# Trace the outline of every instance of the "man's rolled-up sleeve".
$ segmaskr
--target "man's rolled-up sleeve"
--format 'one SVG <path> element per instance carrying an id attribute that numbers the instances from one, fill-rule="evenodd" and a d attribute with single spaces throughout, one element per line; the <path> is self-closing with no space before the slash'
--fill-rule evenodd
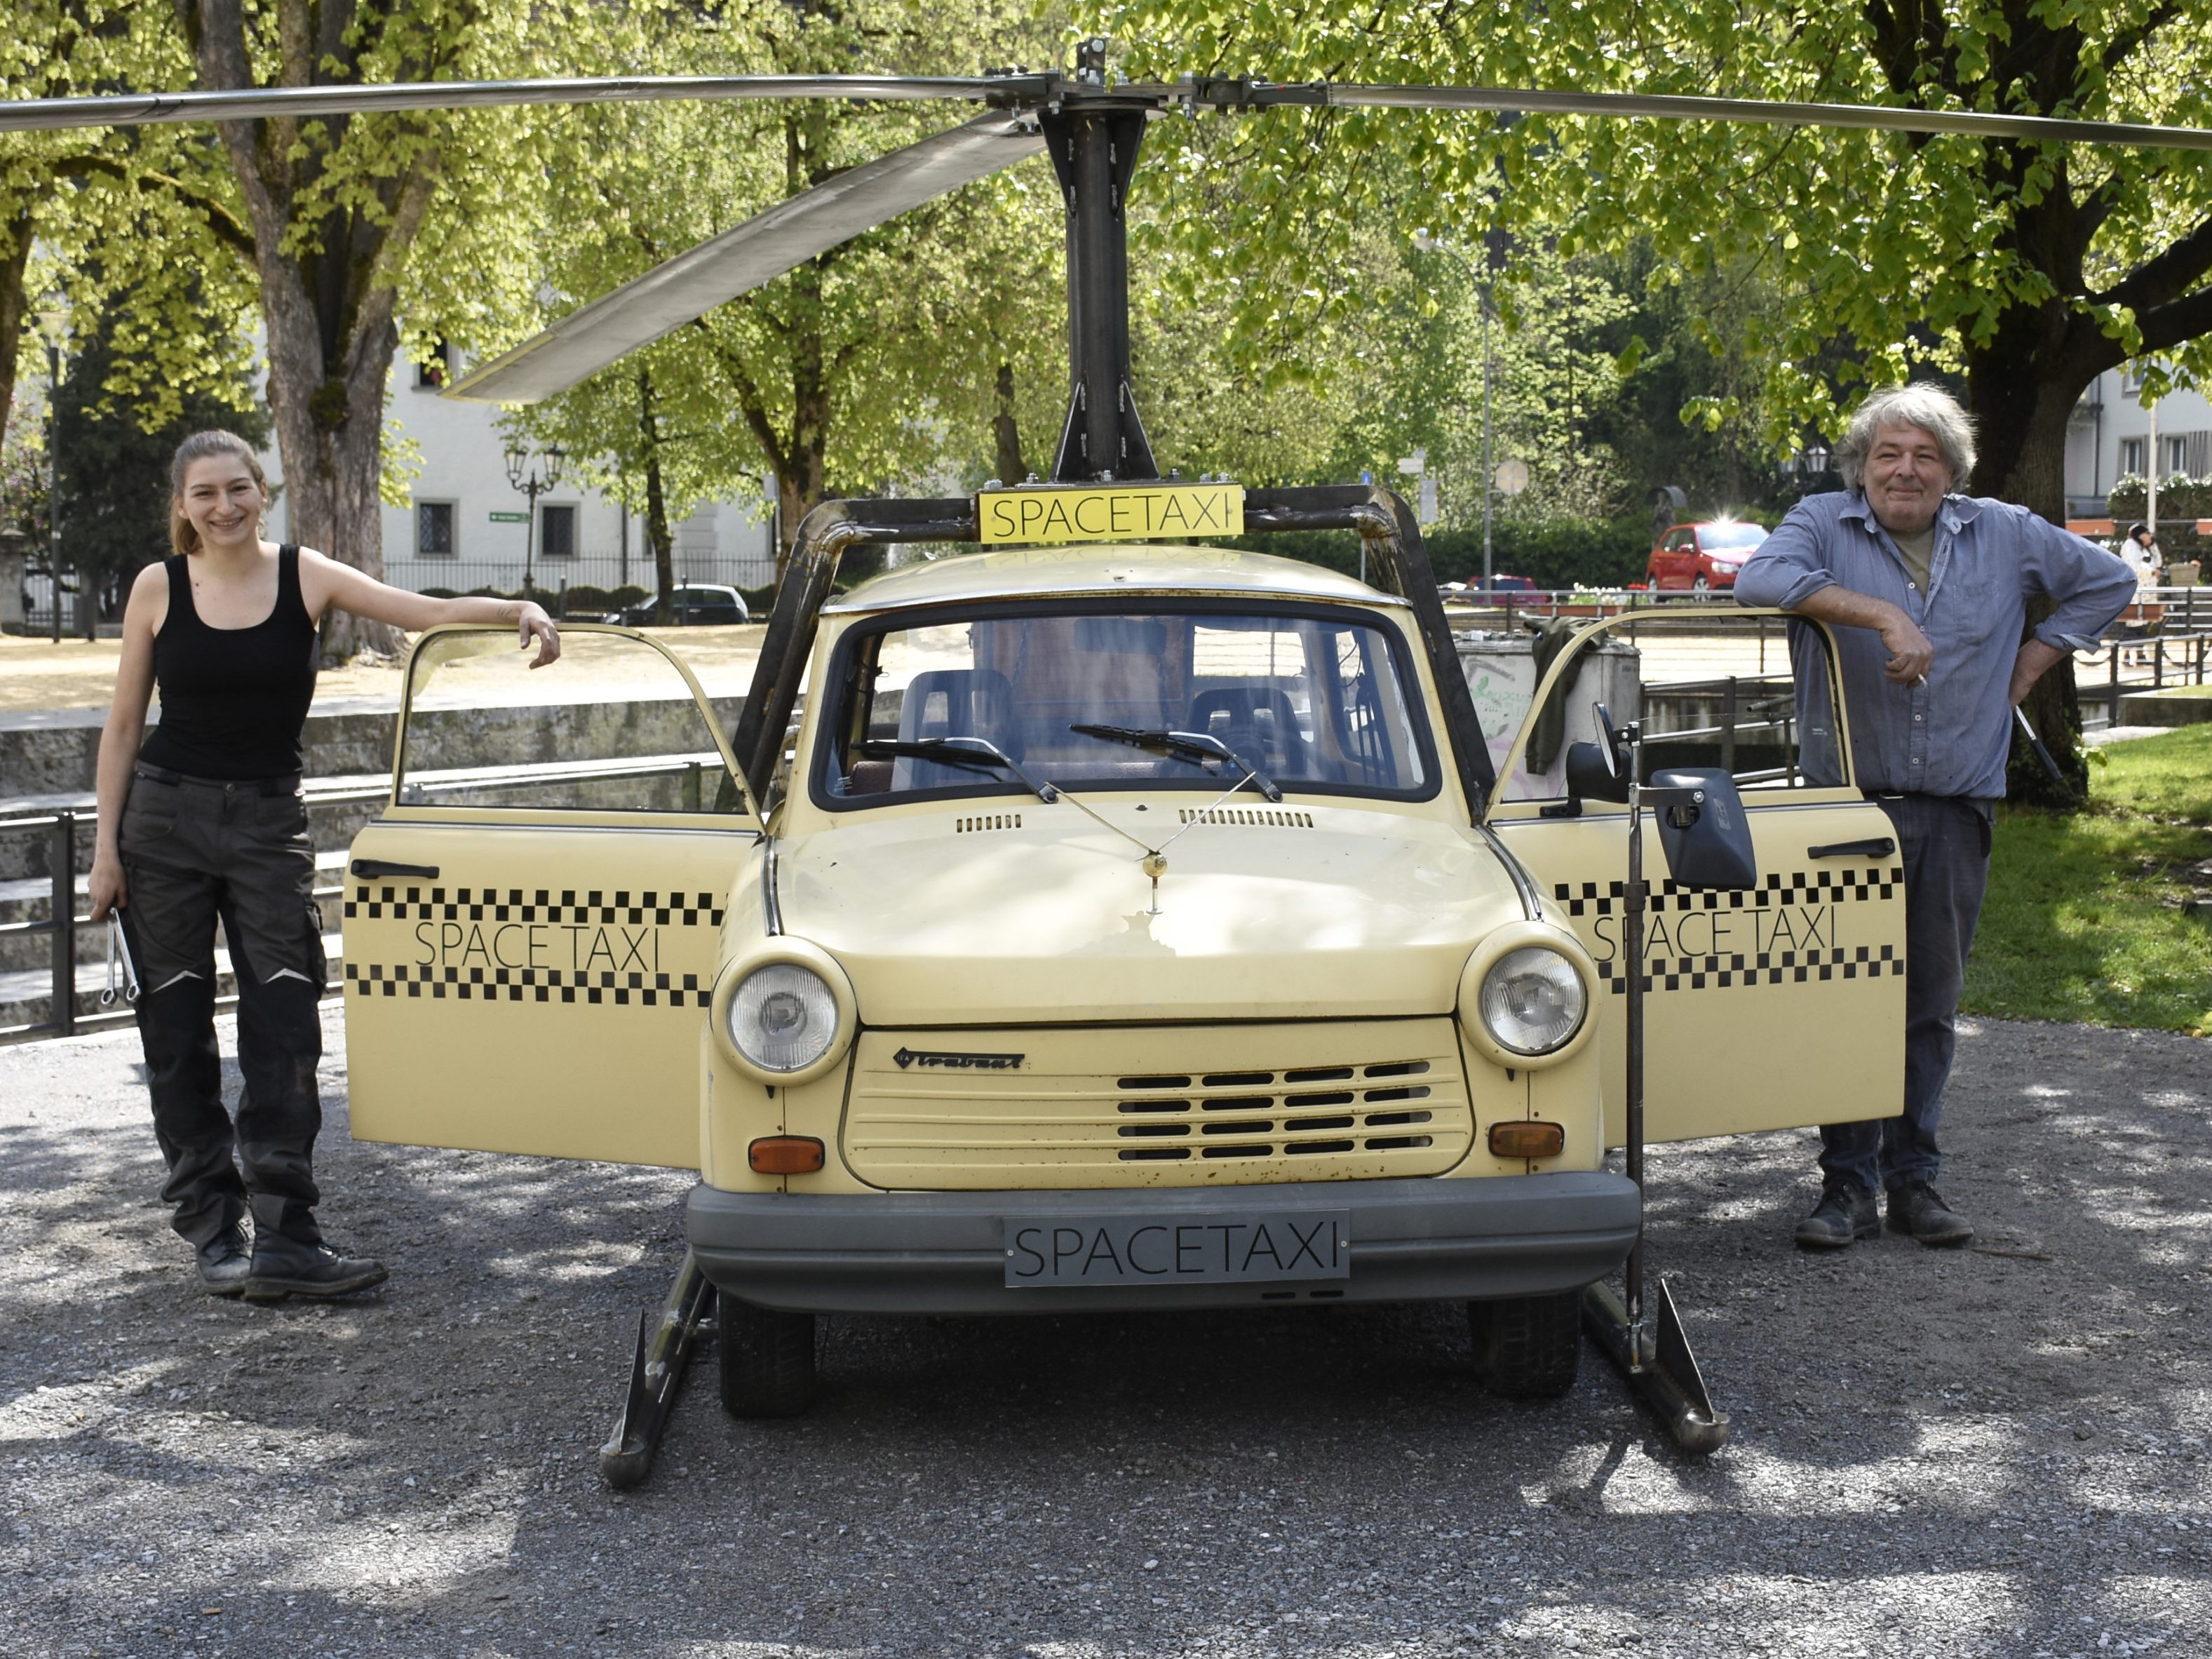
<path id="1" fill-rule="evenodd" d="M 2034 629 L 2034 637 L 2054 648 L 2067 649 L 2066 636 L 2098 638 L 2136 596 L 2136 575 L 2123 559 L 2035 514 L 2022 513 L 2029 533 L 2024 560 L 2028 586 L 2057 602 L 2055 612 Z"/>
<path id="2" fill-rule="evenodd" d="M 1801 507 L 1793 509 L 1739 572 L 1733 590 L 1736 602 L 1742 605 L 1795 610 L 1814 593 L 1836 583 L 1814 527 Z"/>

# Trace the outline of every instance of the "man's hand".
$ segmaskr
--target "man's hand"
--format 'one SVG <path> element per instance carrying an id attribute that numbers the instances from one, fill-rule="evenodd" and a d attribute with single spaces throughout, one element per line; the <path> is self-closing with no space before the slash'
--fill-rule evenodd
<path id="1" fill-rule="evenodd" d="M 1817 589 L 1795 608 L 1799 614 L 1833 624 L 1875 630 L 1889 654 L 1884 670 L 1887 679 L 1894 684 L 1909 686 L 1924 679 L 1934 660 L 1933 647 L 1922 630 L 1905 611 L 1893 604 L 1834 584 Z"/>
<path id="2" fill-rule="evenodd" d="M 1893 684 L 1911 684 L 1924 681 L 1935 657 L 1932 645 L 1917 624 L 1900 609 L 1887 607 L 1890 615 L 1879 624 L 1878 634 L 1890 654 L 1884 668 L 1885 677 Z"/>
<path id="3" fill-rule="evenodd" d="M 2021 647 L 2011 676 L 2008 695 L 2012 705 L 2016 708 L 2022 703 L 2035 683 L 2051 667 L 2066 656 L 2066 653 L 2038 639 L 2031 638 Z"/>
<path id="4" fill-rule="evenodd" d="M 522 601 L 515 621 L 519 629 L 520 648 L 528 649 L 534 640 L 538 652 L 528 666 L 533 670 L 547 665 L 560 656 L 561 644 L 557 629 L 547 612 L 534 602 Z"/>

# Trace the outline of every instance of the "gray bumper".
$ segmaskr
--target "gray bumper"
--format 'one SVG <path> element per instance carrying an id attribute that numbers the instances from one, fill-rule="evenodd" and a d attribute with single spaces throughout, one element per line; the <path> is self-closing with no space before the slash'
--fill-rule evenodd
<path id="1" fill-rule="evenodd" d="M 970 1314 L 1228 1307 L 1307 1299 L 1383 1302 L 1526 1296 L 1577 1289 L 1620 1267 L 1639 1230 L 1639 1194 L 1626 1178 L 1595 1171 L 1511 1176 L 1407 1179 L 1166 1190 L 743 1194 L 695 1186 L 687 1202 L 687 1239 L 708 1277 L 720 1291 L 757 1305 L 790 1310 Z M 1351 1268 L 1348 1279 L 1287 1285 L 1280 1283 L 1139 1284 L 1059 1288 L 1008 1288 L 1002 1218 L 1154 1212 L 1163 1219 L 1302 1211 L 1350 1211 Z"/>

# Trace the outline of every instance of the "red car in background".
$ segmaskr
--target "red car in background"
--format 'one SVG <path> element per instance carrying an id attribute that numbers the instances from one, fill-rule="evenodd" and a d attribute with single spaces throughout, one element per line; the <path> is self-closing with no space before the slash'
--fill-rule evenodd
<path id="1" fill-rule="evenodd" d="M 1647 572 L 1650 587 L 1657 590 L 1691 591 L 1700 594 L 1733 588 L 1739 570 L 1769 534 L 1766 529 L 1758 524 L 1729 520 L 1675 525 L 1663 534 L 1650 556 Z"/>

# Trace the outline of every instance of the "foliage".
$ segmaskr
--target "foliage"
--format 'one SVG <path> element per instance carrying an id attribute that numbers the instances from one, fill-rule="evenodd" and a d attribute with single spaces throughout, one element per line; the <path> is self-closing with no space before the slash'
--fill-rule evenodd
<path id="1" fill-rule="evenodd" d="M 1497 574 L 1528 576 L 1541 588 L 1620 587 L 1644 580 L 1651 543 L 1650 515 L 1638 512 L 1607 521 L 1499 520 L 1494 526 L 1492 568 Z M 1224 544 L 1320 565 L 1346 574 L 1359 574 L 1359 542 L 1349 532 L 1296 532 L 1231 538 Z M 1437 581 L 1474 581 L 1483 569 L 1480 526 L 1433 530 L 1424 535 L 1424 544 Z"/>
<path id="2" fill-rule="evenodd" d="M 1988 892 L 1962 1001 L 1964 1009 L 1996 1016 L 2154 1027 L 2212 1037 L 2212 927 L 2181 908 L 2185 898 L 2212 898 L 2212 724 L 2198 724 L 2157 737 L 2112 744 L 2094 774 L 2092 810 L 2069 817 L 2015 808 L 2000 813 Z"/>
<path id="3" fill-rule="evenodd" d="M 188 433 L 212 427 L 228 427 L 258 448 L 267 442 L 270 422 L 242 373 L 211 390 L 167 385 L 155 393 L 143 390 L 142 360 L 118 344 L 118 332 L 128 336 L 133 308 L 127 295 L 124 306 L 99 322 L 69 362 L 57 401 L 55 442 L 59 471 L 63 559 L 104 584 L 115 582 L 169 551 L 170 461 L 176 447 Z"/>

